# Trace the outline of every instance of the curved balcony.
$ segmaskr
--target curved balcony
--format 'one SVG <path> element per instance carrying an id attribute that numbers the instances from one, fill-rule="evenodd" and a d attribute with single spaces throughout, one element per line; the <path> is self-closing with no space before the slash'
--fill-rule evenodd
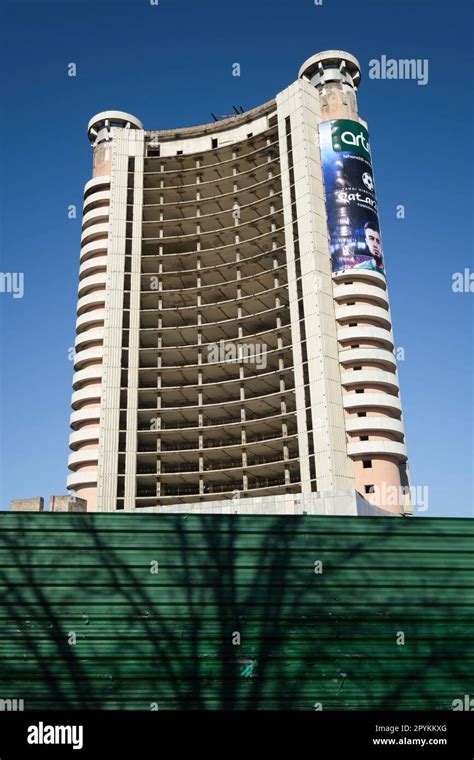
<path id="1" fill-rule="evenodd" d="M 90 290 L 102 286 L 105 288 L 107 280 L 107 273 L 104 271 L 93 274 L 87 276 L 79 282 L 78 291 L 79 296 L 80 300 L 84 295 L 87 295 Z"/>
<path id="2" fill-rule="evenodd" d="M 401 414 L 401 402 L 399 397 L 389 394 L 372 392 L 361 394 L 343 394 L 343 405 L 345 410 L 363 411 L 369 408 L 374 408 L 386 410 L 390 413 L 396 413 Z"/>
<path id="3" fill-rule="evenodd" d="M 77 304 L 77 313 L 78 317 L 87 309 L 92 306 L 101 307 L 105 307 L 106 294 L 105 290 L 100 283 L 100 287 L 96 290 L 85 295 L 78 299 Z"/>
<path id="4" fill-rule="evenodd" d="M 98 455 L 99 453 L 97 448 L 93 449 L 85 449 L 77 451 L 72 452 L 69 456 L 68 461 L 68 468 L 73 470 L 79 465 L 89 463 L 93 464 L 98 462 Z"/>
<path id="5" fill-rule="evenodd" d="M 262 191 L 266 190 L 266 185 L 272 186 L 280 186 L 281 176 L 279 169 L 270 177 L 256 177 L 250 173 L 248 177 L 251 182 L 234 190 L 234 183 L 227 182 L 225 189 L 220 183 L 210 182 L 164 188 L 160 187 L 143 187 L 143 199 L 144 207 L 158 205 L 156 198 L 159 197 L 160 205 L 164 208 L 168 207 L 179 208 L 191 205 L 199 205 L 200 209 L 207 208 L 207 203 L 214 203 L 221 199 L 232 197 L 238 197 L 241 204 L 247 203 L 246 199 L 250 198 L 256 194 L 261 200 L 264 196 Z M 216 183 L 223 190 L 220 194 L 215 192 Z M 175 190 L 175 198 L 170 197 L 170 190 Z M 199 199 L 195 196 L 199 190 Z M 168 191 L 165 195 L 164 191 Z"/>
<path id="6" fill-rule="evenodd" d="M 209 379 L 203 376 L 203 382 L 199 386 L 195 377 L 190 378 L 188 372 L 185 377 L 180 377 L 178 383 L 161 386 L 161 388 L 157 388 L 156 376 L 154 381 L 148 380 L 149 384 L 146 384 L 146 380 L 141 379 L 138 391 L 140 397 L 140 393 L 148 393 L 152 391 L 158 392 L 165 398 L 170 394 L 181 393 L 186 397 L 189 394 L 195 394 L 198 389 L 206 390 L 211 393 L 215 390 L 221 390 L 220 385 L 225 389 L 230 389 L 233 385 L 238 386 L 241 382 L 237 372 L 234 377 L 217 378 Z M 256 393 L 260 387 L 260 383 L 267 377 L 288 378 L 288 382 L 290 386 L 290 390 L 293 390 L 293 367 L 289 366 L 282 369 L 271 368 L 268 372 L 257 372 L 249 373 L 244 380 L 247 393 Z M 182 382 L 183 379 L 188 380 L 187 384 Z M 142 370 L 142 372 L 149 372 L 149 370 Z"/>
<path id="7" fill-rule="evenodd" d="M 173 489 L 169 488 L 167 493 L 157 496 L 155 492 L 144 495 L 138 492 L 136 499 L 136 507 L 142 507 L 171 504 L 174 509 L 177 496 L 184 507 L 188 503 L 222 500 L 231 499 L 238 491 L 239 497 L 263 496 L 281 493 L 298 493 L 301 489 L 300 477 L 296 476 L 286 484 L 283 478 L 270 480 L 265 484 L 258 484 L 254 487 L 250 487 L 244 490 L 242 483 L 236 483 L 226 486 L 210 486 L 206 492 L 201 495 L 198 490 L 189 488 Z"/>
<path id="8" fill-rule="evenodd" d="M 67 488 L 72 490 L 80 488 L 84 488 L 87 486 L 96 486 L 97 484 L 98 475 L 97 471 L 80 471 L 78 472 L 74 472 L 68 475 L 67 480 Z"/>
<path id="9" fill-rule="evenodd" d="M 154 409 L 139 407 L 138 411 L 139 419 L 142 413 L 157 412 L 163 413 L 172 412 L 182 412 L 184 409 L 189 412 L 200 410 L 206 413 L 214 408 L 221 410 L 224 403 L 226 410 L 231 409 L 235 406 L 245 406 L 248 410 L 250 402 L 265 401 L 269 403 L 276 401 L 289 394 L 293 391 L 284 392 L 277 390 L 272 393 L 265 393 L 261 395 L 253 396 L 249 397 L 244 400 L 239 398 L 214 401 L 207 400 L 200 404 L 199 403 L 173 406 L 175 405 L 165 406 L 162 404 L 160 408 L 156 407 Z"/>
<path id="10" fill-rule="evenodd" d="M 104 175 L 100 176 L 94 177 L 85 184 L 83 192 L 84 196 L 88 196 L 105 190 L 110 188 L 111 179 L 110 175 Z"/>
<path id="11" fill-rule="evenodd" d="M 88 329 L 76 335 L 75 346 L 77 352 L 81 352 L 81 347 L 87 346 L 88 344 L 103 341 L 104 335 L 104 327 L 97 327 Z"/>
<path id="12" fill-rule="evenodd" d="M 94 347 L 76 352 L 74 359 L 74 369 L 77 371 L 82 369 L 83 365 L 89 362 L 98 360 L 102 361 L 103 355 L 103 346 L 96 346 Z"/>
<path id="13" fill-rule="evenodd" d="M 256 197 L 247 203 L 240 204 L 236 201 L 237 193 L 230 193 L 223 197 L 227 200 L 225 204 L 214 202 L 210 199 L 202 202 L 198 200 L 184 204 L 180 210 L 182 215 L 176 216 L 176 207 L 174 203 L 169 209 L 167 204 L 146 204 L 143 209 L 143 224 L 157 224 L 162 225 L 164 229 L 170 226 L 188 226 L 200 224 L 210 221 L 219 221 L 223 215 L 235 219 L 236 204 L 241 215 L 250 212 L 258 217 L 270 213 L 271 205 L 276 205 L 280 214 L 282 210 L 282 191 L 272 191 L 260 197 Z M 188 209 L 187 215 L 182 212 Z"/>
<path id="14" fill-rule="evenodd" d="M 223 362 L 219 361 L 200 364 L 195 360 L 172 365 L 164 365 L 160 367 L 153 363 L 153 359 L 149 359 L 146 365 L 144 358 L 140 360 L 139 372 L 148 370 L 155 377 L 161 376 L 162 387 L 193 385 L 198 385 L 198 370 L 203 371 L 205 382 L 219 382 L 219 380 L 236 379 L 239 375 L 239 366 L 250 367 L 252 376 L 267 371 L 278 372 L 280 369 L 276 360 L 283 357 L 285 352 L 291 352 L 291 346 L 266 352 L 266 366 L 259 369 L 256 362 L 249 363 L 234 361 Z M 140 383 L 140 388 L 153 387 L 146 385 L 145 381 Z M 286 364 L 284 368 L 288 370 L 290 356 L 288 355 Z"/>
<path id="15" fill-rule="evenodd" d="M 287 386 L 287 393 L 293 389 L 293 366 L 288 366 L 281 369 L 271 369 L 266 372 L 250 373 L 242 379 L 238 376 L 221 380 L 207 380 L 203 377 L 203 381 L 200 385 L 198 382 L 187 385 L 180 384 L 157 387 L 156 379 L 152 386 L 147 386 L 141 383 L 138 390 L 139 400 L 153 393 L 155 398 L 157 392 L 161 393 L 162 397 L 166 398 L 168 394 L 170 395 L 178 393 L 183 394 L 193 393 L 197 392 L 198 384 L 201 391 L 213 393 L 217 389 L 224 389 L 224 391 L 230 389 L 234 386 L 239 387 L 242 382 L 245 384 L 246 389 L 262 390 L 269 387 L 269 381 L 276 377 L 275 382 L 279 383 L 282 378 Z M 184 394 L 181 399 L 185 400 L 188 397 Z M 146 368 L 143 372 L 147 372 Z"/>
<path id="16" fill-rule="evenodd" d="M 82 221 L 82 229 L 85 230 L 95 225 L 100 225 L 108 223 L 109 217 L 109 206 L 99 206 L 98 208 L 94 208 L 89 210 L 83 214 Z"/>
<path id="17" fill-rule="evenodd" d="M 183 316 L 183 310 L 176 307 L 160 310 L 160 316 L 163 323 L 161 327 L 141 328 L 145 330 L 155 331 L 164 337 L 167 332 L 173 330 L 179 332 L 182 340 L 183 335 L 187 336 L 186 343 L 190 341 L 188 330 L 194 331 L 190 335 L 197 335 L 197 329 L 206 334 L 213 333 L 213 338 L 207 337 L 208 342 L 215 342 L 214 332 L 213 328 L 217 328 L 224 333 L 221 337 L 227 337 L 226 330 L 239 324 L 248 329 L 243 337 L 249 337 L 260 329 L 260 331 L 273 328 L 272 322 L 267 320 L 274 320 L 273 325 L 278 315 L 285 320 L 283 327 L 288 327 L 289 317 L 288 305 L 284 302 L 280 305 L 274 305 L 274 298 L 267 297 L 269 290 L 258 297 L 264 308 L 259 311 L 248 311 L 239 318 L 235 310 L 237 308 L 235 302 L 230 301 L 219 304 L 220 314 L 212 313 L 212 309 L 216 309 L 215 304 L 207 304 L 201 307 L 186 307 L 189 311 Z M 203 316 L 211 317 L 207 321 L 197 325 L 197 316 L 190 314 L 191 309 L 203 312 Z M 154 309 L 142 309 L 142 315 L 148 312 L 151 317 Z M 179 322 L 190 316 L 194 316 L 193 322 Z M 251 328 L 252 320 L 256 328 Z M 247 305 L 244 301 L 241 307 Z M 232 340 L 228 336 L 227 340 Z"/>
<path id="18" fill-rule="evenodd" d="M 96 256 L 101 254 L 106 255 L 108 250 L 108 238 L 98 238 L 98 239 L 91 241 L 87 243 L 81 247 L 80 258 L 81 263 L 92 257 Z"/>
<path id="19" fill-rule="evenodd" d="M 385 290 L 387 289 L 387 284 L 384 275 L 377 271 L 350 269 L 332 274 L 333 283 L 333 287 L 337 286 L 342 283 L 346 283 L 351 281 L 356 282 L 362 281 L 379 287 Z"/>
<path id="20" fill-rule="evenodd" d="M 370 369 L 343 371 L 341 374 L 341 382 L 344 387 L 349 388 L 353 386 L 381 385 L 386 387 L 396 394 L 398 393 L 399 389 L 398 379 L 395 373 L 380 370 Z"/>
<path id="21" fill-rule="evenodd" d="M 73 409 L 79 409 L 86 403 L 100 403 L 101 395 L 101 385 L 90 385 L 73 392 L 72 396 L 71 405 Z"/>
<path id="22" fill-rule="evenodd" d="M 407 453 L 405 444 L 400 442 L 388 440 L 378 440 L 376 441 L 348 442 L 347 447 L 349 456 L 354 457 L 364 457 L 368 456 L 377 457 L 392 457 L 397 459 L 401 462 L 407 461 Z"/>
<path id="23" fill-rule="evenodd" d="M 81 248 L 88 243 L 99 238 L 105 239 L 108 238 L 109 230 L 109 222 L 105 223 L 97 223 L 89 227 L 82 232 L 81 239 Z"/>
<path id="24" fill-rule="evenodd" d="M 94 325 L 97 326 L 104 323 L 105 317 L 105 309 L 94 309 L 78 316 L 76 322 L 76 332 L 80 333 L 82 329 L 88 328 Z"/>
<path id="25" fill-rule="evenodd" d="M 145 189 L 158 189 L 164 193 L 171 191 L 180 192 L 190 189 L 194 191 L 198 188 L 205 191 L 206 187 L 210 186 L 214 189 L 217 183 L 222 189 L 224 193 L 233 190 L 233 185 L 249 178 L 259 181 L 268 180 L 268 170 L 274 172 L 279 171 L 280 160 L 277 154 L 271 160 L 263 161 L 256 165 L 252 166 L 234 174 L 230 174 L 197 182 L 196 179 L 205 172 L 205 168 L 195 168 L 193 173 L 196 177 L 186 177 L 186 181 L 182 183 L 164 184 L 168 181 L 172 181 L 176 179 L 176 172 L 145 172 L 143 176 Z"/>
<path id="26" fill-rule="evenodd" d="M 151 328 L 143 328 L 141 332 L 142 344 L 140 348 L 141 356 L 145 356 L 148 353 L 161 356 L 163 360 L 172 355 L 178 360 L 173 366 L 182 366 L 182 363 L 188 361 L 189 356 L 196 356 L 196 351 L 200 350 L 204 359 L 209 353 L 209 348 L 216 346 L 216 341 L 208 339 L 204 333 L 208 332 L 200 326 L 196 326 L 200 333 L 201 343 L 189 335 L 188 340 L 180 344 L 162 345 L 158 349 L 155 342 L 151 345 L 145 345 L 146 340 L 155 341 L 158 331 Z M 256 346 L 270 352 L 278 349 L 281 340 L 281 349 L 285 348 L 290 344 L 289 325 L 282 325 L 278 328 L 271 324 L 267 328 L 254 332 L 245 333 L 238 338 L 238 335 L 221 337 L 221 347 L 231 346 Z M 206 360 L 203 364 L 213 363 Z M 220 327 L 217 322 L 214 327 Z M 175 330 L 181 329 L 177 325 Z M 208 328 L 213 327 L 212 322 Z"/>
<path id="27" fill-rule="evenodd" d="M 198 442 L 192 444 L 185 440 L 179 443 L 166 441 L 166 436 L 161 441 L 161 447 L 158 452 L 156 445 L 144 444 L 148 448 L 138 448 L 138 454 L 139 460 L 156 466 L 156 456 L 166 457 L 169 462 L 183 463 L 187 455 L 195 457 L 202 453 L 208 462 L 213 457 L 221 457 L 224 449 L 226 454 L 234 458 L 246 450 L 248 454 L 257 457 L 280 452 L 284 444 L 297 451 L 297 431 L 291 432 L 284 436 L 280 430 L 274 432 L 264 433 L 257 436 L 253 435 L 251 439 L 243 443 L 240 439 L 220 439 L 205 441 L 201 447 Z"/>
<path id="28" fill-rule="evenodd" d="M 100 190 L 90 194 L 84 199 L 83 206 L 83 216 L 87 212 L 95 208 L 102 208 L 109 207 L 111 194 L 110 188 L 106 189 Z"/>
<path id="29" fill-rule="evenodd" d="M 346 417 L 345 422 L 345 430 L 349 433 L 381 435 L 386 434 L 393 435 L 400 437 L 404 437 L 404 426 L 402 420 L 397 418 L 380 416 L 370 416 L 366 417 Z"/>
<path id="30" fill-rule="evenodd" d="M 76 390 L 80 389 L 83 383 L 91 382 L 92 380 L 101 381 L 102 377 L 103 369 L 102 364 L 95 364 L 97 365 L 90 366 L 82 370 L 75 372 L 73 376 L 73 388 Z"/>
<path id="31" fill-rule="evenodd" d="M 337 330 L 337 338 L 340 343 L 344 343 L 357 344 L 367 342 L 375 342 L 378 344 L 383 344 L 383 348 L 390 351 L 394 351 L 394 341 L 392 331 L 387 329 L 359 323 L 356 327 L 339 327 Z"/>
<path id="32" fill-rule="evenodd" d="M 197 326 L 197 315 L 200 311 L 204 320 L 203 325 L 210 324 L 215 321 L 222 322 L 226 317 L 237 313 L 237 306 L 239 306 L 243 315 L 253 317 L 260 316 L 260 312 L 272 308 L 287 308 L 288 304 L 287 283 L 283 282 L 277 284 L 268 282 L 266 286 L 261 284 L 257 276 L 254 276 L 253 288 L 247 283 L 244 289 L 240 289 L 240 295 L 237 287 L 232 288 L 233 283 L 229 282 L 230 288 L 216 286 L 203 293 L 188 293 L 184 287 L 181 293 L 183 301 L 177 302 L 180 294 L 176 292 L 169 295 L 167 291 L 161 291 L 159 297 L 150 290 L 141 293 L 141 309 L 144 317 L 152 316 L 146 312 L 155 312 L 156 319 L 148 326 L 154 328 L 159 326 L 157 310 L 164 326 L 170 319 L 176 322 L 181 322 L 182 326 Z M 209 311 L 214 308 L 220 310 L 217 320 L 209 317 Z"/>
<path id="33" fill-rule="evenodd" d="M 194 268 L 179 269 L 167 268 L 170 263 L 170 258 L 158 254 L 145 256 L 142 260 L 142 269 L 141 276 L 159 276 L 163 279 L 163 283 L 184 283 L 184 287 L 194 287 L 198 273 L 203 280 L 212 277 L 227 281 L 228 274 L 227 270 L 234 270 L 238 267 L 245 268 L 249 273 L 258 275 L 271 269 L 275 258 L 278 263 L 278 268 L 285 266 L 285 247 L 281 245 L 272 249 L 260 250 L 252 256 L 246 257 L 242 262 L 238 262 L 234 259 L 211 266 L 204 266 L 197 268 L 197 262 Z M 162 273 L 158 274 L 158 265 L 163 267 Z M 176 284 L 174 289 L 179 289 L 180 284 Z M 200 254 L 196 251 L 196 259 Z M 269 263 L 264 265 L 266 259 Z M 156 291 L 156 295 L 161 291 Z"/>
<path id="34" fill-rule="evenodd" d="M 165 306 L 161 304 L 160 312 L 173 311 L 181 314 L 183 313 L 188 314 L 198 310 L 203 312 L 207 308 L 223 308 L 229 305 L 237 305 L 245 306 L 247 301 L 255 300 L 258 301 L 266 297 L 265 305 L 268 305 L 268 298 L 273 297 L 273 304 L 279 291 L 287 291 L 287 285 L 285 281 L 283 283 L 258 291 L 247 293 L 242 293 L 240 297 L 233 295 L 233 297 L 215 301 L 208 296 L 209 300 L 208 302 L 201 301 L 201 304 L 178 305 Z M 167 291 L 159 291 L 147 290 L 142 292 L 142 298 L 147 294 L 159 294 L 162 301 L 166 299 Z M 286 298 L 282 305 L 287 305 Z M 188 291 L 181 291 L 185 293 Z"/>
<path id="35" fill-rule="evenodd" d="M 185 482 L 189 479 L 195 479 L 196 475 L 203 475 L 206 483 L 217 482 L 224 476 L 231 481 L 236 475 L 240 477 L 244 474 L 250 474 L 249 470 L 263 477 L 275 477 L 281 473 L 283 469 L 299 462 L 297 457 L 285 459 L 281 453 L 278 458 L 270 458 L 266 461 L 251 462 L 245 465 L 235 460 L 209 463 L 200 472 L 197 464 L 194 468 L 189 464 L 175 467 L 171 465 L 168 470 L 166 465 L 162 465 L 161 471 L 158 476 L 165 486 L 168 477 L 176 483 Z M 143 481 L 153 473 L 143 472 L 136 474 Z"/>
<path id="36" fill-rule="evenodd" d="M 150 292 L 164 300 L 169 301 L 184 295 L 196 298 L 199 293 L 206 297 L 214 291 L 219 292 L 228 287 L 245 289 L 250 288 L 248 292 L 243 293 L 244 297 L 253 295 L 261 291 L 271 290 L 275 289 L 275 277 L 281 278 L 280 287 L 286 285 L 286 266 L 282 263 L 275 267 L 270 260 L 268 267 L 237 279 L 237 271 L 232 279 L 226 279 L 214 267 L 210 270 L 214 278 L 219 275 L 220 279 L 210 283 L 202 281 L 207 277 L 202 270 L 195 269 L 192 283 L 183 283 L 183 276 L 179 274 L 145 272 L 141 272 L 141 279 L 142 295 Z M 163 288 L 150 290 L 150 277 L 158 277 Z M 202 280 L 200 286 L 196 282 L 198 277 Z M 237 264 L 232 265 L 237 269 Z"/>
<path id="37" fill-rule="evenodd" d="M 375 321 L 386 329 L 391 330 L 391 320 L 390 313 L 386 310 L 382 308 L 363 303 L 359 303 L 351 306 L 336 305 L 335 312 L 336 319 L 341 323 L 346 322 L 355 322 L 367 319 Z"/>
<path id="38" fill-rule="evenodd" d="M 195 247 L 184 249 L 184 245 L 189 245 L 186 241 L 181 243 L 176 238 L 171 250 L 164 250 L 162 255 L 155 253 L 150 254 L 147 250 L 151 243 L 155 246 L 170 242 L 164 238 L 150 239 L 143 239 L 143 256 L 156 256 L 161 259 L 173 260 L 176 258 L 186 264 L 186 260 L 190 257 L 199 257 L 206 266 L 212 266 L 213 257 L 215 257 L 215 263 L 223 262 L 224 254 L 234 254 L 233 259 L 235 263 L 235 254 L 238 250 L 242 255 L 242 262 L 245 258 L 245 252 L 254 255 L 255 247 L 269 237 L 276 241 L 280 238 L 280 244 L 283 244 L 284 226 L 260 232 L 256 235 L 235 241 L 222 243 L 219 240 L 219 236 L 217 232 L 210 233 L 215 236 L 217 244 L 202 248 L 198 252 Z M 235 228 L 233 233 L 239 232 L 241 228 Z M 200 236 L 194 236 L 196 243 Z M 179 249 L 182 244 L 183 250 Z"/>
<path id="39" fill-rule="evenodd" d="M 159 188 L 144 188 L 143 195 L 143 210 L 160 208 L 166 216 L 168 211 L 174 214 L 178 211 L 182 213 L 190 208 L 195 211 L 199 206 L 201 213 L 222 213 L 222 203 L 233 203 L 238 198 L 240 206 L 248 205 L 254 201 L 262 201 L 269 197 L 269 194 L 278 195 L 281 191 L 280 174 L 276 174 L 272 177 L 260 180 L 244 188 L 233 189 L 228 192 L 214 195 L 212 188 L 208 187 L 207 191 L 203 196 L 199 185 L 195 185 L 195 193 L 188 192 L 186 199 L 181 196 L 172 200 L 166 199 Z M 199 189 L 199 198 L 196 196 Z"/>
<path id="40" fill-rule="evenodd" d="M 269 212 L 265 215 L 246 220 L 241 219 L 238 225 L 231 217 L 226 226 L 222 226 L 222 214 L 218 215 L 216 221 L 220 222 L 221 226 L 206 229 L 209 221 L 200 216 L 198 225 L 199 231 L 195 229 L 191 232 L 187 233 L 181 230 L 174 231 L 167 226 L 164 231 L 162 222 L 143 222 L 143 238 L 146 243 L 153 242 L 161 244 L 173 243 L 186 245 L 190 249 L 194 242 L 202 241 L 208 236 L 213 236 L 221 241 L 223 237 L 239 235 L 244 240 L 243 233 L 247 232 L 247 228 L 254 228 L 258 230 L 260 236 L 267 232 L 266 223 L 272 223 L 277 224 L 278 219 L 280 229 L 282 225 L 282 210 L 278 209 Z M 167 235 L 156 234 L 167 230 Z M 208 250 L 210 247 L 202 247 L 201 250 Z M 263 231 L 259 230 L 263 226 Z"/>
<path id="41" fill-rule="evenodd" d="M 221 402 L 185 405 L 177 407 L 172 406 L 168 407 L 161 406 L 160 411 L 162 419 L 167 420 L 170 414 L 180 414 L 183 420 L 190 419 L 197 419 L 197 410 L 201 408 L 205 416 L 207 421 L 214 419 L 214 413 L 220 415 L 219 419 L 227 420 L 232 419 L 240 420 L 241 416 L 238 408 L 233 407 L 237 405 L 245 405 L 247 417 L 249 419 L 253 418 L 254 414 L 263 411 L 277 410 L 280 411 L 281 406 L 280 402 L 287 396 L 291 397 L 293 395 L 292 391 L 284 392 L 278 390 L 271 394 L 265 394 L 248 398 L 244 401 L 238 398 L 228 400 L 224 406 Z M 146 415 L 150 412 L 147 409 L 142 409 L 137 413 Z M 228 416 L 222 417 L 222 411 L 228 412 Z"/>
<path id="42" fill-rule="evenodd" d="M 216 456 L 222 456 L 222 451 L 224 447 L 227 453 L 252 447 L 252 453 L 261 454 L 273 451 L 273 445 L 279 445 L 293 441 L 297 451 L 297 433 L 295 425 L 285 436 L 279 426 L 270 428 L 267 433 L 256 433 L 252 431 L 247 437 L 246 443 L 242 443 L 240 430 L 231 431 L 236 434 L 232 437 L 205 438 L 201 446 L 195 431 L 179 431 L 174 435 L 162 435 L 165 431 L 156 432 L 155 437 L 145 434 L 138 433 L 138 456 L 141 462 L 156 465 L 156 456 L 195 456 L 200 453 L 206 456 L 207 461 Z"/>
<path id="43" fill-rule="evenodd" d="M 160 264 L 163 268 L 164 273 L 172 272 L 185 275 L 189 273 L 195 274 L 198 268 L 198 258 L 201 264 L 201 271 L 204 275 L 208 271 L 218 272 L 230 266 L 235 267 L 237 262 L 236 253 L 240 255 L 240 264 L 243 268 L 250 261 L 254 261 L 262 256 L 283 253 L 284 249 L 283 227 L 275 232 L 269 232 L 255 238 L 201 251 L 194 250 L 183 252 L 174 250 L 170 252 L 161 254 L 155 250 L 151 252 L 146 250 L 147 244 L 143 242 L 142 260 L 143 274 L 156 273 Z M 179 269 L 180 264 L 184 265 L 183 270 Z M 271 238 L 269 242 L 266 238 Z"/>
<path id="44" fill-rule="evenodd" d="M 397 365 L 395 357 L 393 353 L 387 350 L 374 348 L 360 348 L 358 349 L 341 349 L 339 352 L 339 362 L 344 367 L 349 364 L 364 364 L 364 362 L 376 363 L 383 365 L 385 369 L 396 371 Z"/>
<path id="45" fill-rule="evenodd" d="M 99 422 L 100 418 L 100 406 L 87 406 L 73 412 L 70 417 L 70 425 L 74 430 L 76 425 L 86 422 Z"/>
<path id="46" fill-rule="evenodd" d="M 147 429 L 138 431 L 138 449 L 140 453 L 150 456 L 159 453 L 161 447 L 161 452 L 178 451 L 193 451 L 213 449 L 221 449 L 228 446 L 241 446 L 249 444 L 266 445 L 276 439 L 289 437 L 297 434 L 295 414 L 290 413 L 285 420 L 285 415 L 281 415 L 264 419 L 263 423 L 257 419 L 248 421 L 239 427 L 234 425 L 226 426 L 225 431 L 194 428 L 181 428 L 154 430 Z M 246 444 L 242 444 L 242 433 L 245 433 Z M 202 446 L 200 443 L 199 434 L 202 434 Z M 285 422 L 285 430 L 281 427 Z"/>
<path id="47" fill-rule="evenodd" d="M 373 301 L 377 305 L 388 310 L 389 306 L 387 291 L 378 285 L 370 284 L 362 280 L 359 280 L 350 285 L 344 284 L 334 285 L 333 290 L 335 302 L 343 302 L 347 300 L 356 300 L 360 299 Z"/>
<path id="48" fill-rule="evenodd" d="M 97 426 L 94 427 L 82 428 L 71 433 L 69 437 L 69 445 L 71 449 L 75 450 L 84 444 L 92 443 L 99 440 L 100 432 L 100 428 Z"/>
<path id="49" fill-rule="evenodd" d="M 81 262 L 79 272 L 79 276 L 81 280 L 89 276 L 94 273 L 98 272 L 105 271 L 107 266 L 107 255 L 101 256 L 95 256 Z"/>
<path id="50" fill-rule="evenodd" d="M 222 417 L 213 420 L 209 419 L 200 426 L 198 420 L 188 420 L 181 422 L 175 420 L 171 420 L 161 427 L 160 432 L 183 430 L 199 430 L 220 429 L 223 431 L 236 426 L 246 428 L 251 425 L 254 427 L 264 427 L 267 422 L 283 422 L 287 417 L 291 417 L 294 413 L 294 410 L 282 413 L 276 410 L 273 413 L 257 415 L 254 417 L 247 416 L 245 422 L 240 419 L 229 417 Z M 146 428 L 138 429 L 143 431 Z"/>

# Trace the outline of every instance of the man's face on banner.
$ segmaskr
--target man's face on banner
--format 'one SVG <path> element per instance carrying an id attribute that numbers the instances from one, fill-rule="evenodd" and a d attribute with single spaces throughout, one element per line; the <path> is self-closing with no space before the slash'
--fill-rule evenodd
<path id="1" fill-rule="evenodd" d="M 366 244 L 372 256 L 380 257 L 382 255 L 382 251 L 381 240 L 379 232 L 369 227 L 365 231 L 365 238 Z"/>

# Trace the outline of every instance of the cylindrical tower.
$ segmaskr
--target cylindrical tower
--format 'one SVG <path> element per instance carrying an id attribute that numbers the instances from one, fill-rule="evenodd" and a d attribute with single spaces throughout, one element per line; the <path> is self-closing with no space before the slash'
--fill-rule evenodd
<path id="1" fill-rule="evenodd" d="M 111 198 L 112 128 L 139 129 L 143 127 L 140 121 L 131 115 L 120 111 L 108 111 L 97 114 L 88 123 L 87 134 L 93 148 L 93 178 L 84 186 L 84 195 L 77 311 L 73 385 L 70 445 L 69 468 L 74 471 L 68 478 L 67 487 L 73 490 L 77 496 L 86 500 L 90 511 L 96 507 L 99 450 L 103 359 L 104 324 L 106 317 L 106 296 L 109 232 L 109 213 Z"/>
<path id="2" fill-rule="evenodd" d="M 348 454 L 354 463 L 356 488 L 371 502 L 394 511 L 409 512 L 408 488 L 407 456 L 388 295 L 383 258 L 366 124 L 358 115 L 356 91 L 361 79 L 360 66 L 354 57 L 344 51 L 332 50 L 313 55 L 301 67 L 299 76 L 312 84 L 319 92 L 322 124 L 320 131 L 328 217 L 328 230 L 333 272 L 333 290 L 336 307 L 337 332 L 348 441 Z"/>

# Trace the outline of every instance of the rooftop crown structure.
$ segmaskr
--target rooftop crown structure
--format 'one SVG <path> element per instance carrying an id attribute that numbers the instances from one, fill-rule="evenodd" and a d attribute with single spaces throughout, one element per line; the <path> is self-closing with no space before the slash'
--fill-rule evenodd
<path id="1" fill-rule="evenodd" d="M 77 321 L 69 486 L 92 510 L 182 507 L 213 501 L 356 490 L 373 504 L 403 515 L 411 510 L 402 488 L 408 485 L 406 448 L 384 264 L 366 124 L 358 115 L 356 93 L 361 78 L 358 60 L 343 51 L 327 51 L 311 57 L 302 66 L 297 80 L 273 99 L 249 112 L 202 126 L 161 131 L 146 131 L 138 118 L 118 110 L 94 115 L 87 128 L 94 154 L 93 177 L 85 186 Z"/>

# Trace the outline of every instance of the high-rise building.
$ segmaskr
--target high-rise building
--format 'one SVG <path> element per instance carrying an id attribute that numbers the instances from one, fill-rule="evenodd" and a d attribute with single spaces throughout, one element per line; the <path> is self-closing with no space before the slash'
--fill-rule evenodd
<path id="1" fill-rule="evenodd" d="M 69 487 L 88 502 L 88 510 L 111 510 L 189 504 L 233 498 L 356 490 L 372 503 L 399 513 L 410 513 L 405 439 L 387 288 L 366 125 L 358 115 L 356 93 L 361 74 L 357 59 L 344 51 L 325 51 L 306 60 L 296 81 L 262 106 L 199 126 L 149 132 L 135 116 L 114 110 L 94 115 L 87 129 L 94 153 L 93 177 L 85 186 L 77 318 Z"/>

